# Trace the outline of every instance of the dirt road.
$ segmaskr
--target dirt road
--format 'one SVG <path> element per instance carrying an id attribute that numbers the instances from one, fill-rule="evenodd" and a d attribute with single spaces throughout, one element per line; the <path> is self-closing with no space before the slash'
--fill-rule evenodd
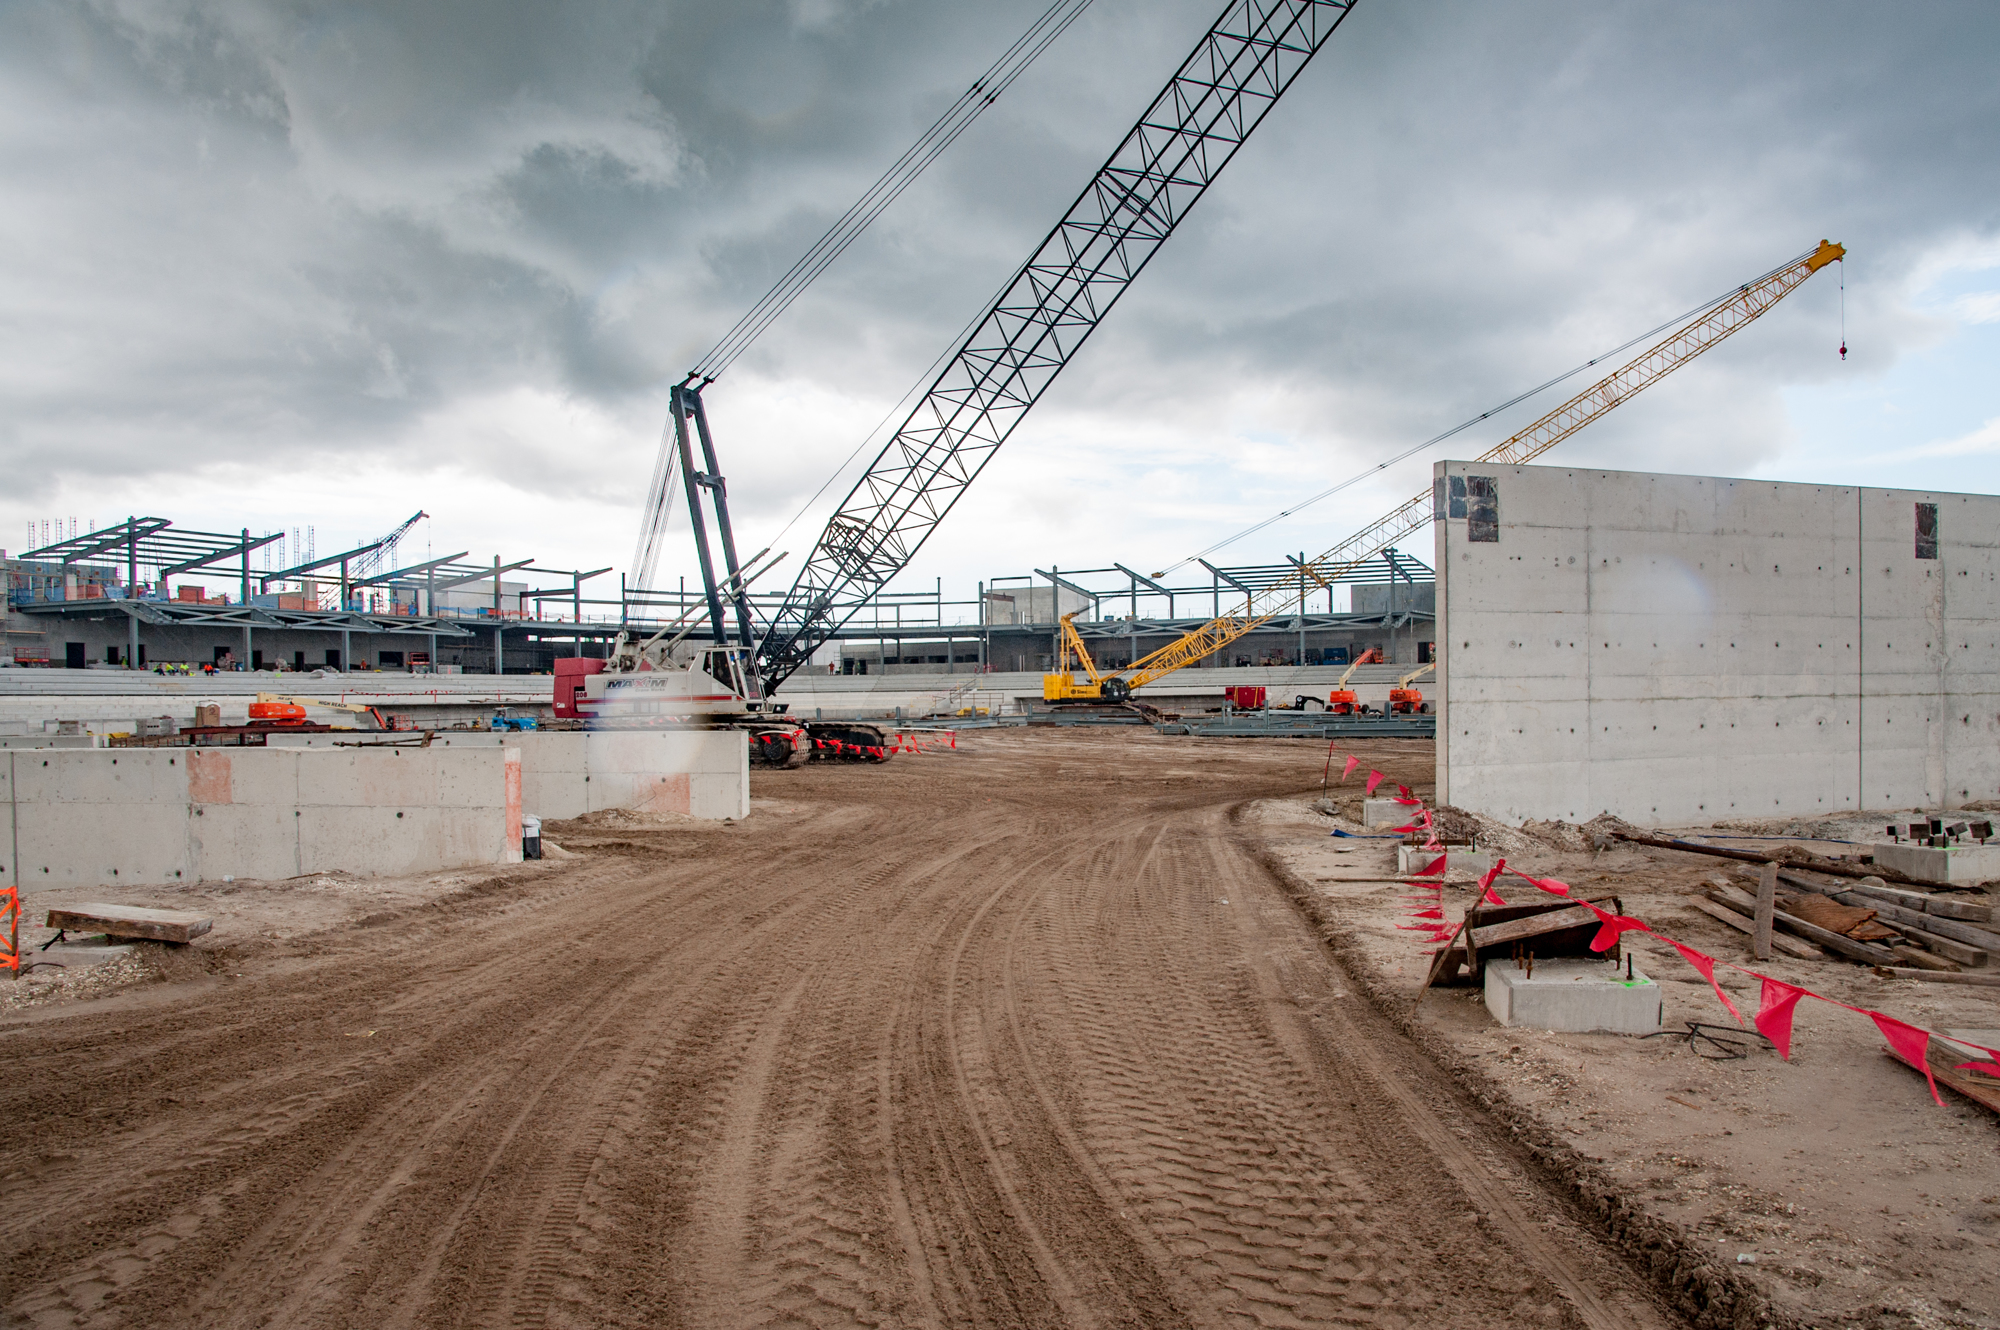
<path id="1" fill-rule="evenodd" d="M 756 814 L 743 826 L 571 835 L 582 859 L 298 945 L 219 954 L 208 977 L 12 1019 L 0 1030 L 0 1304 L 19 1325 L 62 1326 L 1619 1326 L 1672 1325 L 1496 1130 L 1358 997 L 1279 887 L 1232 832 L 1232 807 L 1318 781 L 1317 756 L 1298 744 L 1041 733 L 976 736 L 952 756 L 900 759 L 885 768 L 759 773 Z M 1429 779 L 1427 749 L 1400 757 L 1408 776 Z"/>

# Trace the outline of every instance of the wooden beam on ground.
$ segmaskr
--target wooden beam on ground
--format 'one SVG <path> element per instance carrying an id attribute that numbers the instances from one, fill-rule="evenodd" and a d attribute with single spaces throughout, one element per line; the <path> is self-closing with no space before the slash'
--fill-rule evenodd
<path id="1" fill-rule="evenodd" d="M 1950 1048 L 1935 1034 L 1928 1045 L 1926 1058 L 1932 1078 L 1938 1083 L 1996 1113 L 2000 1113 L 2000 1080 L 1978 1072 L 1957 1070 L 1957 1062 L 1964 1060 L 1983 1060 L 1983 1058 L 1967 1058 L 1957 1050 Z M 1924 1070 L 1894 1049 L 1885 1050 L 1898 1061 L 1920 1073 Z"/>
<path id="2" fill-rule="evenodd" d="M 1690 898 L 1689 903 L 1702 912 L 1746 934 L 1751 933 L 1755 927 L 1752 920 L 1721 905 L 1701 897 Z M 1802 959 L 1824 960 L 1826 956 L 1821 949 L 1799 939 L 1780 934 L 1773 934 L 1773 947 L 1787 955 Z"/>
<path id="3" fill-rule="evenodd" d="M 1581 904 L 1557 910 L 1528 916 L 1473 929 L 1470 935 L 1475 951 L 1502 944 L 1600 922 L 1595 914 Z"/>
<path id="4" fill-rule="evenodd" d="M 179 944 L 184 944 L 210 931 L 213 920 L 188 912 L 152 909 L 134 906 L 88 903 L 48 911 L 46 926 L 65 931 L 135 938 Z"/>
<path id="5" fill-rule="evenodd" d="M 1907 945 L 1891 945 L 1890 950 L 1910 967 L 1939 972 L 1958 972 L 1961 968 L 1953 962 L 1915 947 Z"/>
<path id="6" fill-rule="evenodd" d="M 1879 976 L 1987 987 L 2000 987 L 2000 975 L 1965 973 L 1954 974 L 1894 965 L 1877 965 L 1872 968 Z"/>
<path id="7" fill-rule="evenodd" d="M 1786 930 L 1849 958 L 1879 965 L 1893 963 L 1893 954 L 1883 947 L 1857 941 L 1780 910 L 1774 910 L 1774 920 Z M 1755 909 L 1755 898 L 1740 888 L 1725 885 L 1712 888 L 1711 894 L 1727 905 L 1747 912 Z"/>
<path id="8" fill-rule="evenodd" d="M 1748 863 L 1761 864 L 1769 859 L 1769 855 L 1701 844 L 1673 838 L 1653 836 L 1640 833 L 1615 831 L 1610 834 L 1615 839 L 1630 843 L 1725 858 Z M 1877 877 L 1883 880 L 1918 886 L 1926 885 L 1895 870 L 1876 865 L 1859 865 L 1813 856 L 1807 859 L 1789 861 L 1791 867 L 1808 871 L 1853 878 Z"/>
<path id="9" fill-rule="evenodd" d="M 1849 892 L 1833 897 L 1845 904 L 1861 903 L 1876 910 L 1879 917 L 1899 926 L 1907 925 L 1949 939 L 1990 954 L 2000 950 L 2000 936 L 1989 931 L 1960 921 L 1910 909 L 1858 893 Z M 1856 898 L 1848 901 L 1847 896 Z"/>
<path id="10" fill-rule="evenodd" d="M 1758 961 L 1767 961 L 1771 958 L 1778 868 L 1775 863 L 1768 862 L 1763 865 L 1760 875 L 1754 910 L 1753 955 Z"/>

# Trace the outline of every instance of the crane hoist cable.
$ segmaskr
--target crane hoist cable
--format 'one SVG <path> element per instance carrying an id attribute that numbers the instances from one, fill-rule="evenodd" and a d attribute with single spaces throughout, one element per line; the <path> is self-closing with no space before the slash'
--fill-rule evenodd
<path id="1" fill-rule="evenodd" d="M 712 383 L 918 178 L 1089 6 L 1093 0 L 1057 0 L 921 135 L 689 371 L 686 382 Z M 670 420 L 662 436 L 632 566 L 635 585 L 651 584 L 670 507 L 669 498 L 674 483 L 676 453 Z"/>
<path id="2" fill-rule="evenodd" d="M 1459 424 L 1399 452 L 1346 479 L 1152 574 L 1155 579 L 1164 578 L 1284 519 L 1455 436 L 1594 367 L 1667 330 L 1680 325 L 1734 297 L 1743 287 L 1737 286 L 1618 345 Z M 1842 359 L 1845 359 L 1844 310 L 1843 303 Z M 1782 269 L 1774 269 L 1754 280 L 1762 281 Z M 1842 278 L 1844 298 L 1844 266 Z"/>
<path id="3" fill-rule="evenodd" d="M 767 619 L 756 657 L 759 672 L 773 688 L 809 661 L 814 651 L 904 568 L 1289 87 L 1351 12 L 1357 0 L 1229 0 L 1208 30 L 1056 224 L 983 313 L 831 516 L 785 599 Z M 682 398 L 693 421 L 698 402 Z"/>
<path id="4" fill-rule="evenodd" d="M 1613 372 L 1477 458 L 1476 462 L 1520 465 L 1529 462 L 1760 317 L 1818 270 L 1844 257 L 1843 246 L 1824 240 L 1813 250 L 1743 286 Z M 1133 690 L 1213 654 L 1288 610 L 1307 582 L 1330 584 L 1433 519 L 1437 499 L 1429 488 L 1286 577 L 1248 598 L 1242 613 L 1223 614 L 1114 674 L 1087 667 L 1091 682 L 1079 685 L 1069 673 L 1044 675 L 1044 700 L 1125 700 Z"/>

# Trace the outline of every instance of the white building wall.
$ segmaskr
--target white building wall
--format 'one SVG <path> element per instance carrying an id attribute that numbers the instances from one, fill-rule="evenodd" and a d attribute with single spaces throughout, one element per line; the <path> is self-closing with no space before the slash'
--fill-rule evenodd
<path id="1" fill-rule="evenodd" d="M 1448 506 L 1454 477 L 1492 476 L 1498 501 L 1497 542 L 1471 541 L 1468 518 L 1451 507 L 1435 526 L 1439 596 L 1439 798 L 1495 817 L 1584 819 L 1606 810 L 1639 824 L 1677 824 L 1870 808 L 1949 807 L 2000 792 L 2000 498 L 1683 476 L 1442 462 L 1436 470 Z M 1916 558 L 1916 506 L 1939 505 L 1938 559 Z"/>

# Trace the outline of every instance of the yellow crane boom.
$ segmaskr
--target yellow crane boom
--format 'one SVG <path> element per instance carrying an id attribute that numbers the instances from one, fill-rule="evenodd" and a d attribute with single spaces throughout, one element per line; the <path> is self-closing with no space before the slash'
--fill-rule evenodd
<path id="1" fill-rule="evenodd" d="M 1845 247 L 1822 239 L 1817 248 L 1731 294 L 1618 369 L 1475 459 L 1514 466 L 1532 460 L 1761 316 L 1814 273 L 1844 256 Z M 1045 675 L 1044 700 L 1089 699 L 1123 701 L 1133 690 L 1213 654 L 1288 610 L 1307 583 L 1333 582 L 1433 519 L 1433 494 L 1428 489 L 1283 579 L 1248 598 L 1242 613 L 1225 613 L 1114 674 L 1090 668 L 1090 682 L 1079 684 L 1069 672 Z M 1066 622 L 1065 631 L 1083 646 Z"/>

